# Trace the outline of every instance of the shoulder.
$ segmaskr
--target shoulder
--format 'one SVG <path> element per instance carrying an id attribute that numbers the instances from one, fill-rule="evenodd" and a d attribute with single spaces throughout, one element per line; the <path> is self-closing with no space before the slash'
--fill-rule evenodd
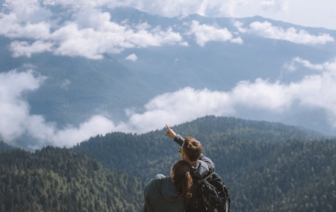
<path id="1" fill-rule="evenodd" d="M 192 173 L 191 173 L 193 177 L 198 177 L 202 178 L 208 174 L 210 170 L 210 168 L 207 162 L 199 160 L 199 162 L 195 165 L 191 167 L 192 171 Z"/>
<path id="2" fill-rule="evenodd" d="M 150 187 L 153 186 L 157 187 L 162 185 L 162 184 L 165 180 L 167 177 L 165 175 L 161 174 L 157 174 L 156 176 L 149 181 L 146 187 Z"/>
<path id="3" fill-rule="evenodd" d="M 154 180 L 158 180 L 168 178 L 164 175 L 162 174 L 158 174 L 152 179 Z"/>

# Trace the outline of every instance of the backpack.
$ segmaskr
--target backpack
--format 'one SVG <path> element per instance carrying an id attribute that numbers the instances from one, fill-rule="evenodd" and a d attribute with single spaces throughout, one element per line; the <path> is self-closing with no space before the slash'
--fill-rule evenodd
<path id="1" fill-rule="evenodd" d="M 217 173 L 213 172 L 203 179 L 198 180 L 198 184 L 200 185 L 199 192 L 201 195 L 203 202 L 204 203 L 205 211 L 210 212 L 230 212 L 230 203 L 231 203 L 228 191 L 228 188 Z"/>
<path id="2" fill-rule="evenodd" d="M 195 182 L 198 186 L 197 192 L 193 192 L 193 195 L 189 201 L 186 208 L 186 212 L 230 212 L 230 198 L 228 192 L 228 187 L 224 183 L 218 174 L 212 168 L 210 163 L 210 171 L 208 175 L 204 178 L 193 178 L 194 184 Z"/>

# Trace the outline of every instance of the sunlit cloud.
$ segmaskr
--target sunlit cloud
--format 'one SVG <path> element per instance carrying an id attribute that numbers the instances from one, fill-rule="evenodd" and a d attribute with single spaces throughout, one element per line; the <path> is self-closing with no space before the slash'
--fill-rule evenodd
<path id="1" fill-rule="evenodd" d="M 204 46 L 207 42 L 214 41 L 223 41 L 221 42 L 230 41 L 236 43 L 241 43 L 243 42 L 241 38 L 233 38 L 233 35 L 225 28 L 220 28 L 204 24 L 201 24 L 197 21 L 192 21 L 190 28 L 190 30 L 188 34 L 191 34 L 195 36 L 196 41 L 200 46 Z"/>
<path id="2" fill-rule="evenodd" d="M 182 16 L 197 13 L 208 16 L 219 16 L 234 17 L 236 8 L 256 4 L 268 10 L 272 8 L 282 11 L 286 10 L 284 1 L 278 0 L 264 0 L 260 1 L 246 0 L 208 1 L 210 0 L 182 1 L 177 0 L 154 2 L 146 0 L 140 1 L 131 0 L 125 1 L 103 0 L 94 1 L 90 0 L 69 1 L 61 0 L 7 0 L 0 14 L 0 36 L 4 36 L 12 39 L 10 49 L 14 57 L 30 57 L 34 54 L 48 52 L 58 55 L 75 57 L 79 56 L 91 59 L 102 59 L 105 53 L 117 54 L 128 48 L 145 48 L 154 46 L 173 45 L 189 46 L 180 33 L 174 31 L 173 27 L 162 28 L 158 26 L 151 26 L 146 22 L 135 25 L 127 25 L 127 21 L 123 23 L 116 23 L 108 12 L 101 10 L 102 6 L 112 8 L 116 6 L 130 6 L 147 12 L 169 17 Z M 253 33 L 266 38 L 284 40 L 296 43 L 313 45 L 334 42 L 334 38 L 328 34 L 313 35 L 303 30 L 298 30 L 292 27 L 286 29 L 275 26 L 268 22 L 253 22 L 246 28 L 237 25 L 240 33 Z M 195 38 L 198 45 L 203 46 L 212 41 L 230 42 L 242 44 L 243 40 L 239 35 L 235 36 L 226 28 L 202 24 L 197 21 L 193 21 L 187 34 L 192 34 Z M 62 19 L 53 7 L 59 6 L 67 16 L 66 20 Z"/>
<path id="3" fill-rule="evenodd" d="M 53 44 L 51 43 L 46 43 L 42 41 L 36 41 L 31 44 L 28 44 L 30 43 L 24 41 L 20 42 L 19 41 L 15 41 L 10 44 L 10 49 L 12 53 L 13 51 L 13 57 L 25 56 L 30 58 L 32 54 L 52 51 L 52 48 Z"/>
<path id="4" fill-rule="evenodd" d="M 22 98 L 23 92 L 32 91 L 38 89 L 45 79 L 45 77 L 39 76 L 34 76 L 34 74 L 31 70 L 23 73 L 19 73 L 15 71 L 11 71 L 7 73 L 0 73 L 0 133 L 2 138 L 9 141 L 13 140 L 21 135 L 26 132 L 26 128 L 22 125 L 25 123 L 29 125 L 31 121 L 29 114 L 29 104 Z"/>
<path id="5" fill-rule="evenodd" d="M 23 8 L 20 0 L 15 0 L 7 6 L 8 12 L 4 13 L 0 13 L 0 35 L 13 39 L 10 49 L 14 57 L 23 56 L 29 57 L 35 53 L 51 52 L 56 55 L 69 56 L 80 56 L 92 59 L 101 59 L 104 53 L 119 53 L 127 48 L 144 48 L 152 46 L 173 45 L 187 45 L 180 34 L 176 32 L 171 28 L 162 29 L 157 26 L 151 26 L 146 23 L 141 23 L 135 26 L 126 24 L 121 25 L 112 21 L 110 14 L 90 6 L 77 10 L 70 11 L 71 16 L 69 20 L 60 25 L 54 23 L 58 21 L 51 18 L 52 14 L 48 9 L 41 9 L 37 1 L 28 1 L 28 5 Z M 44 16 L 43 19 L 36 17 L 35 12 Z M 57 4 L 63 2 L 53 2 Z M 21 39 L 27 39 L 26 41 Z"/>
<path id="6" fill-rule="evenodd" d="M 138 58 L 137 57 L 135 54 L 131 54 L 124 59 L 129 60 L 133 62 L 136 62 Z"/>
<path id="7" fill-rule="evenodd" d="M 95 135 L 102 134 L 113 131 L 120 131 L 121 124 L 117 128 L 112 121 L 100 115 L 95 115 L 85 122 L 76 127 L 70 125 L 63 129 L 58 129 L 55 123 L 46 121 L 42 115 L 31 114 L 29 104 L 25 99 L 23 94 L 28 91 L 32 92 L 40 87 L 46 78 L 32 71 L 23 72 L 12 71 L 5 73 L 0 73 L 0 136 L 6 142 L 15 144 L 16 139 L 22 136 L 27 136 L 33 138 L 34 142 L 25 144 L 25 147 L 34 148 L 39 148 L 46 145 L 65 146 L 71 146 Z"/>
<path id="8" fill-rule="evenodd" d="M 42 84 L 45 78 L 31 71 L 19 73 L 14 71 L 0 74 L 0 114 L 2 118 L 0 122 L 0 134 L 5 141 L 15 143 L 15 139 L 27 134 L 36 141 L 26 145 L 32 148 L 38 148 L 45 145 L 65 146 L 69 147 L 98 134 L 102 135 L 115 131 L 139 133 L 145 133 L 152 130 L 163 128 L 165 124 L 176 125 L 208 115 L 223 116 L 239 116 L 239 112 L 242 108 L 246 111 L 257 110 L 277 114 L 281 114 L 291 110 L 294 106 L 304 108 L 313 108 L 325 111 L 326 117 L 332 127 L 336 128 L 336 97 L 333 93 L 336 89 L 336 59 L 319 64 L 315 64 L 300 58 L 294 58 L 293 61 L 299 70 L 301 67 L 310 68 L 316 70 L 315 74 L 309 75 L 296 82 L 284 83 L 277 81 L 273 82 L 263 79 L 257 79 L 253 81 L 241 81 L 229 91 L 214 91 L 207 89 L 196 89 L 187 87 L 171 93 L 165 93 L 155 97 L 143 106 L 145 112 L 139 113 L 127 108 L 125 112 L 128 118 L 125 122 L 116 123 L 102 114 L 96 114 L 83 123 L 76 126 L 70 125 L 62 129 L 58 129 L 55 123 L 46 121 L 43 116 L 30 113 L 29 104 L 24 98 L 23 93 L 28 91 L 33 92 Z M 13 86 L 14 79 L 17 86 Z"/>
<path id="9" fill-rule="evenodd" d="M 336 109 L 334 106 L 336 103 L 336 96 L 333 94 L 336 89 L 336 60 L 323 63 L 323 70 L 314 75 L 306 76 L 299 81 L 286 84 L 279 81 L 273 82 L 261 79 L 257 79 L 253 82 L 247 81 L 243 81 L 237 84 L 232 90 L 227 92 L 213 91 L 206 89 L 198 90 L 188 87 L 172 93 L 163 94 L 152 99 L 149 103 L 145 105 L 146 112 L 140 114 L 128 111 L 129 118 L 128 127 L 133 130 L 143 132 L 162 127 L 165 123 L 178 124 L 208 115 L 225 116 L 236 116 L 240 114 L 238 108 L 244 108 L 244 110 L 258 110 L 266 111 L 277 114 L 283 113 L 292 109 L 294 103 L 298 103 L 301 108 L 315 108 L 324 110 L 329 120 L 332 127 L 336 128 Z M 316 64 L 311 67 L 320 67 L 320 65 Z M 161 117 L 159 120 L 154 117 Z"/>
<path id="10" fill-rule="evenodd" d="M 324 63 L 318 64 L 314 64 L 307 60 L 305 60 L 299 57 L 295 57 L 289 62 L 285 63 L 284 67 L 291 71 L 297 70 L 300 66 L 310 69 L 315 70 L 321 71 L 326 70 L 331 71 L 336 70 L 336 63 L 332 61 L 332 62 L 329 61 Z"/>
<path id="11" fill-rule="evenodd" d="M 246 29 L 246 32 L 256 34 L 266 38 L 280 40 L 284 40 L 295 43 L 300 44 L 306 44 L 310 45 L 325 44 L 329 42 L 334 42 L 335 40 L 331 35 L 327 34 L 325 34 L 313 35 L 304 30 L 298 30 L 292 27 L 285 29 L 281 27 L 273 26 L 271 23 L 267 22 L 254 22 L 250 24 L 248 29 Z"/>

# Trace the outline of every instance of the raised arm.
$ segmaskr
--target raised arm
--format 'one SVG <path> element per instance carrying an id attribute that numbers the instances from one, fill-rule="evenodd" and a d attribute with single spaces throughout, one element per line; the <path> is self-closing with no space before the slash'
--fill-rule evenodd
<path id="1" fill-rule="evenodd" d="M 171 138 L 178 144 L 179 144 L 181 147 L 184 141 L 184 139 L 181 135 L 177 134 L 166 124 L 167 132 L 166 131 L 166 136 L 170 137 Z M 202 153 L 199 158 L 199 160 L 206 162 L 206 163 L 211 165 L 214 170 L 215 166 L 215 165 L 211 159 L 207 157 Z"/>
<path id="2" fill-rule="evenodd" d="M 167 132 L 166 131 L 166 136 L 170 137 L 171 138 L 178 144 L 181 146 L 182 146 L 184 139 L 181 135 L 177 134 L 166 124 Z"/>

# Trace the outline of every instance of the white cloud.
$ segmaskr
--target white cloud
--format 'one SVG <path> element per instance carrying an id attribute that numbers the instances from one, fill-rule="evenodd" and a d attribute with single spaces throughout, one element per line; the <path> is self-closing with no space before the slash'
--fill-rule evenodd
<path id="1" fill-rule="evenodd" d="M 44 145 L 67 146 L 71 146 L 86 139 L 98 134 L 104 134 L 108 132 L 121 130 L 123 123 L 119 124 L 119 126 L 115 126 L 113 122 L 102 116 L 98 115 L 94 115 L 87 121 L 81 124 L 77 127 L 69 126 L 64 129 L 57 129 L 55 123 L 50 122 L 46 122 L 43 116 L 39 115 L 30 114 L 30 110 L 28 102 L 24 99 L 23 94 L 24 92 L 37 90 L 46 78 L 37 74 L 32 71 L 22 72 L 11 71 L 7 73 L 0 73 L 0 136 L 7 142 L 15 142 L 15 139 L 19 138 L 20 136 L 27 135 L 34 139 L 34 143 L 25 144 L 32 148 L 39 148 Z"/>
<path id="2" fill-rule="evenodd" d="M 152 46 L 173 45 L 189 46 L 187 42 L 183 41 L 183 37 L 171 28 L 161 29 L 156 26 L 151 26 L 145 22 L 132 27 L 125 23 L 121 25 L 111 21 L 110 13 L 100 11 L 102 6 L 131 6 L 147 12 L 169 17 L 197 13 L 209 16 L 236 16 L 236 11 L 240 8 L 262 7 L 270 10 L 285 11 L 288 2 L 280 0 L 229 0 L 225 1 L 193 0 L 182 1 L 176 0 L 154 2 L 146 0 L 139 1 L 131 0 L 124 1 L 106 0 L 93 1 L 89 0 L 70 1 L 60 0 L 7 0 L 5 8 L 0 14 L 0 35 L 14 39 L 11 49 L 13 56 L 30 56 L 35 53 L 47 51 L 57 55 L 72 56 L 80 56 L 92 59 L 101 59 L 104 53 L 118 53 L 127 48 L 144 48 Z M 266 38 L 287 40 L 291 42 L 303 44 L 322 44 L 335 41 L 329 34 L 312 35 L 305 31 L 292 28 L 285 29 L 266 23 L 254 22 L 246 29 L 239 27 L 240 33 L 246 31 L 258 34 Z M 239 37 L 235 37 L 226 29 L 192 22 L 190 32 L 194 35 L 198 44 L 202 46 L 211 41 L 228 41 L 241 44 L 243 40 Z M 60 4 L 70 18 L 65 22 L 59 22 L 60 17 L 50 9 L 50 5 L 56 6 Z"/>
<path id="3" fill-rule="evenodd" d="M 53 44 L 51 43 L 46 43 L 42 41 L 36 41 L 30 45 L 28 42 L 23 41 L 21 42 L 15 41 L 10 44 L 10 49 L 13 53 L 13 57 L 25 56 L 30 58 L 32 54 L 36 53 L 40 53 L 48 51 L 48 52 L 52 51 L 52 48 Z"/>
<path id="4" fill-rule="evenodd" d="M 244 81 L 240 83 L 229 92 L 211 91 L 207 89 L 200 90 L 196 90 L 192 88 L 185 88 L 173 93 L 167 93 L 156 97 L 145 105 L 146 112 L 140 114 L 128 112 L 129 120 L 127 125 L 129 129 L 139 132 L 144 132 L 163 127 L 166 122 L 172 125 L 179 124 L 207 115 L 226 116 L 239 115 L 237 108 L 244 108 L 244 110 L 257 110 L 268 111 L 272 113 L 283 113 L 292 109 L 294 103 L 298 103 L 301 108 L 316 108 L 324 110 L 329 117 L 331 125 L 336 129 L 336 96 L 334 92 L 336 89 L 336 60 L 324 63 L 322 72 L 318 72 L 318 74 L 304 77 L 301 81 L 286 84 L 278 81 L 273 83 L 266 80 L 258 79 L 253 82 Z M 319 67 L 319 65 L 315 65 L 312 67 Z M 160 119 L 155 118 L 160 116 Z"/>
<path id="5" fill-rule="evenodd" d="M 95 8 L 91 6 L 87 7 L 83 6 L 80 10 L 72 10 L 70 20 L 61 25 L 56 24 L 50 17 L 51 12 L 46 9 L 40 9 L 38 1 L 28 0 L 28 5 L 23 8 L 21 0 L 12 0 L 8 7 L 8 13 L 0 13 L 0 35 L 15 39 L 20 39 L 20 41 L 13 41 L 10 48 L 14 56 L 25 56 L 29 57 L 33 54 L 49 51 L 56 55 L 73 56 L 80 56 L 92 59 L 101 59 L 104 53 L 118 53 L 122 51 L 126 48 L 143 48 L 151 46 L 172 45 L 186 45 L 179 33 L 173 31 L 172 28 L 162 29 L 156 27 L 152 27 L 146 23 L 141 23 L 137 26 L 121 25 L 111 21 L 110 14 Z M 44 14 L 42 19 L 38 19 L 35 15 L 35 11 L 39 14 Z M 29 42 L 21 40 L 29 38 Z M 58 1 L 53 3 L 63 3 Z"/>
<path id="6" fill-rule="evenodd" d="M 266 38 L 282 40 L 284 40 L 295 43 L 302 44 L 314 45 L 319 44 L 325 44 L 329 42 L 333 42 L 335 41 L 333 37 L 328 34 L 312 35 L 307 32 L 308 31 L 302 30 L 298 30 L 292 27 L 285 29 L 284 29 L 280 27 L 273 26 L 271 23 L 267 22 L 252 22 L 247 30 L 247 32 L 257 34 Z"/>
<path id="7" fill-rule="evenodd" d="M 240 38 L 233 38 L 233 35 L 225 28 L 219 28 L 212 26 L 207 25 L 205 24 L 201 24 L 200 25 L 198 21 L 192 21 L 188 34 L 191 34 L 195 36 L 197 44 L 201 45 L 199 46 L 204 46 L 207 42 L 214 41 L 223 41 L 221 42 L 230 41 L 236 43 L 242 43 L 242 39 Z"/>
<path id="8" fill-rule="evenodd" d="M 306 76 L 299 81 L 286 84 L 279 81 L 273 82 L 257 78 L 254 82 L 242 81 L 229 91 L 212 91 L 208 89 L 197 90 L 189 87 L 170 93 L 166 93 L 155 97 L 144 106 L 145 112 L 137 113 L 130 109 L 125 110 L 128 120 L 117 124 L 103 115 L 94 115 L 87 121 L 77 126 L 68 126 L 63 129 L 58 129 L 54 123 L 48 122 L 40 115 L 30 114 L 29 105 L 22 96 L 23 92 L 37 90 L 46 77 L 37 75 L 31 71 L 19 73 L 14 71 L 0 74 L 0 125 L 0 133 L 6 142 L 13 141 L 23 135 L 28 135 L 35 139 L 36 143 L 29 144 L 36 148 L 44 145 L 71 146 L 98 134 L 104 134 L 115 131 L 142 133 L 163 128 L 166 123 L 172 125 L 180 124 L 206 115 L 227 116 L 239 116 L 239 111 L 243 108 L 244 112 L 257 110 L 277 114 L 284 113 L 291 110 L 295 102 L 295 107 L 320 109 L 324 110 L 332 126 L 336 129 L 336 96 L 334 92 L 336 88 L 336 59 L 322 64 L 313 64 L 305 59 L 296 58 L 292 59 L 299 65 L 319 70 L 316 74 Z"/>
<path id="9" fill-rule="evenodd" d="M 128 56 L 124 59 L 129 60 L 133 62 L 136 62 L 138 58 L 137 57 L 135 54 L 132 54 Z"/>
<path id="10" fill-rule="evenodd" d="M 336 70 L 336 63 L 334 62 L 327 62 L 320 64 L 314 64 L 307 60 L 305 60 L 299 57 L 296 57 L 292 59 L 293 60 L 284 64 L 284 68 L 289 70 L 292 71 L 297 70 L 300 65 L 306 68 L 314 70 L 322 71 L 327 70 L 331 71 Z M 336 59 L 335 60 L 336 62 Z"/>
<path id="11" fill-rule="evenodd" d="M 26 24 L 22 24 L 26 21 L 20 19 L 15 13 L 6 14 L 0 13 L 0 23 L 1 27 L 0 30 L 0 35 L 1 35 L 12 38 L 21 38 L 46 39 L 49 35 L 49 30 L 50 26 L 49 24 L 45 22 L 41 22 L 35 23 L 27 22 Z"/>
<path id="12" fill-rule="evenodd" d="M 19 22 L 28 22 L 33 24 L 41 22 L 43 22 L 50 19 L 52 15 L 52 12 L 44 7 L 39 0 L 5 0 L 4 9 L 11 12 L 10 15 L 15 15 Z"/>
<path id="13" fill-rule="evenodd" d="M 261 6 L 264 10 L 281 11 L 287 11 L 288 6 L 287 6 L 286 2 L 285 2 L 281 0 L 264 0 L 262 1 L 261 2 Z"/>
<path id="14" fill-rule="evenodd" d="M 27 130 L 23 126 L 23 122 L 29 124 L 30 120 L 28 114 L 29 108 L 29 104 L 21 98 L 23 92 L 28 91 L 36 90 L 44 80 L 45 78 L 41 76 L 34 77 L 34 73 L 30 71 L 22 73 L 19 73 L 15 71 L 11 71 L 7 73 L 1 73 L 0 76 L 0 133 L 3 139 L 8 140 L 12 140 L 22 134 Z"/>

